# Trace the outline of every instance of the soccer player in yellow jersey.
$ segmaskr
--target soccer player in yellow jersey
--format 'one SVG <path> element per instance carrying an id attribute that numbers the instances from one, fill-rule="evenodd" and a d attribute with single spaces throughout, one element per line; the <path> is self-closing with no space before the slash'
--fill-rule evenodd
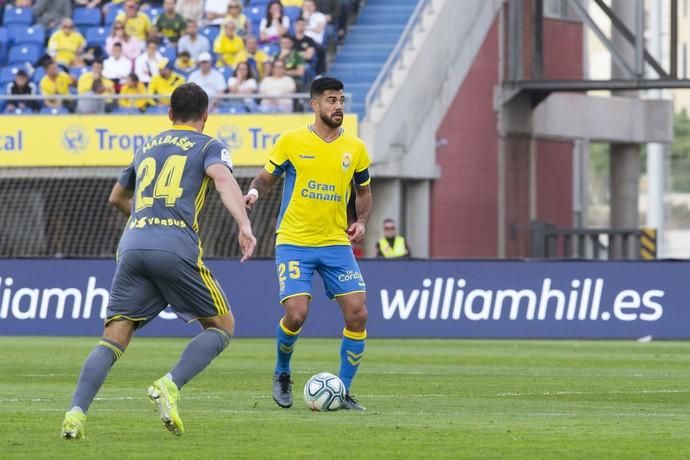
<path id="1" fill-rule="evenodd" d="M 329 297 L 337 300 L 343 313 L 345 325 L 340 353 L 341 363 L 339 375 L 347 390 L 345 405 L 346 409 L 365 410 L 350 394 L 350 387 L 363 355 L 367 332 L 366 286 L 350 244 L 364 239 L 366 223 L 372 207 L 369 172 L 370 159 L 364 144 L 359 138 L 344 131 L 342 127 L 344 102 L 343 83 L 335 78 L 322 77 L 314 81 L 310 90 L 312 108 L 315 113 L 315 122 L 306 127 L 287 132 L 280 136 L 265 167 L 252 182 L 244 201 L 250 210 L 259 197 L 264 195 L 282 174 L 286 174 L 282 203 L 276 231 L 276 262 L 281 302 L 286 312 L 276 328 L 277 342 L 277 360 L 273 381 L 273 398 L 280 407 L 288 408 L 293 404 L 290 370 L 290 361 L 295 344 L 308 313 L 311 296 L 311 281 L 315 271 L 320 274 Z M 346 210 L 353 183 L 355 187 L 357 220 L 348 227 Z"/>

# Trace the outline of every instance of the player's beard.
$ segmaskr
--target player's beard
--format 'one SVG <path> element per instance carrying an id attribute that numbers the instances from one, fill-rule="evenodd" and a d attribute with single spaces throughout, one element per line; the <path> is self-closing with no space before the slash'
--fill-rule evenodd
<path id="1" fill-rule="evenodd" d="M 341 112 L 335 112 L 332 116 L 328 116 L 322 113 L 320 113 L 320 117 L 323 122 L 331 128 L 338 128 L 341 126 L 344 119 L 344 114 Z M 332 118 L 331 117 L 336 114 L 340 114 L 340 121 L 336 121 Z"/>

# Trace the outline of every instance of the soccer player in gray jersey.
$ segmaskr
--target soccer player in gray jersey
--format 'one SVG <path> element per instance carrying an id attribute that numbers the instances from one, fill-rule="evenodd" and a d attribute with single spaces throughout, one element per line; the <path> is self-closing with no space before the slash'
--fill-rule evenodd
<path id="1" fill-rule="evenodd" d="M 243 261 L 251 257 L 256 243 L 245 209 L 242 193 L 232 174 L 232 166 L 228 149 L 218 141 L 202 133 L 208 116 L 208 96 L 197 84 L 183 84 L 172 93 L 169 117 L 173 124 L 172 128 L 156 136 L 136 151 L 133 162 L 123 172 L 110 195 L 110 203 L 130 218 L 118 246 L 118 263 L 112 286 L 103 336 L 84 363 L 71 404 L 62 426 L 62 435 L 66 440 L 83 438 L 87 410 L 114 363 L 122 356 L 135 330 L 153 319 L 169 304 L 180 318 L 188 321 L 197 320 L 204 329 L 186 347 L 177 363 L 169 373 L 152 383 L 148 390 L 148 396 L 158 407 L 162 421 L 170 432 L 179 436 L 184 430 L 177 408 L 181 388 L 204 369 L 227 347 L 234 332 L 234 319 L 222 288 L 202 260 L 202 247 L 198 232 L 199 216 L 211 181 L 223 203 L 239 227 L 239 241 Z"/>

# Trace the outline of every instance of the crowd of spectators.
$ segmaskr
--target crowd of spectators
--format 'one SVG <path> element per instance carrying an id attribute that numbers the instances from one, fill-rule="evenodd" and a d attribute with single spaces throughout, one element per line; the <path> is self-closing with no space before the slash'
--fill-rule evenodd
<path id="1" fill-rule="evenodd" d="M 209 94 L 212 110 L 223 112 L 292 112 L 296 104 L 290 97 L 259 99 L 256 95 L 286 96 L 304 90 L 315 76 L 325 71 L 327 47 L 345 34 L 348 17 L 355 9 L 358 0 L 169 0 L 140 2 L 136 0 L 17 0 L 6 4 L 19 8 L 31 8 L 35 22 L 47 31 L 44 51 L 36 62 L 29 62 L 15 73 L 14 80 L 7 85 L 6 94 L 19 95 L 41 94 L 47 96 L 80 94 L 79 101 L 45 98 L 41 106 L 54 110 L 84 113 L 100 113 L 114 111 L 147 111 L 154 107 L 164 108 L 169 102 L 167 98 L 176 87 L 187 81 L 198 83 Z M 85 9 L 97 10 L 106 36 L 100 41 L 88 40 L 85 28 L 80 29 L 76 13 Z M 39 101 L 12 99 L 6 105 L 5 112 L 40 110 Z M 115 94 L 139 96 L 131 99 L 106 99 Z M 245 13 L 247 7 L 254 11 L 251 20 Z M 236 98 L 223 98 L 225 94 L 243 96 Z"/>

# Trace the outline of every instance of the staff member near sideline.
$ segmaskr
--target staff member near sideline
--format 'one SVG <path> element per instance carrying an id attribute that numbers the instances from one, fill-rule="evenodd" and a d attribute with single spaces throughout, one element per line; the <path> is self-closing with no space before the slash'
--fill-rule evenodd
<path id="1" fill-rule="evenodd" d="M 390 218 L 386 218 L 383 223 L 384 235 L 377 243 L 377 257 L 394 258 L 411 257 L 411 253 L 407 244 L 405 237 L 397 234 L 396 222 Z"/>

